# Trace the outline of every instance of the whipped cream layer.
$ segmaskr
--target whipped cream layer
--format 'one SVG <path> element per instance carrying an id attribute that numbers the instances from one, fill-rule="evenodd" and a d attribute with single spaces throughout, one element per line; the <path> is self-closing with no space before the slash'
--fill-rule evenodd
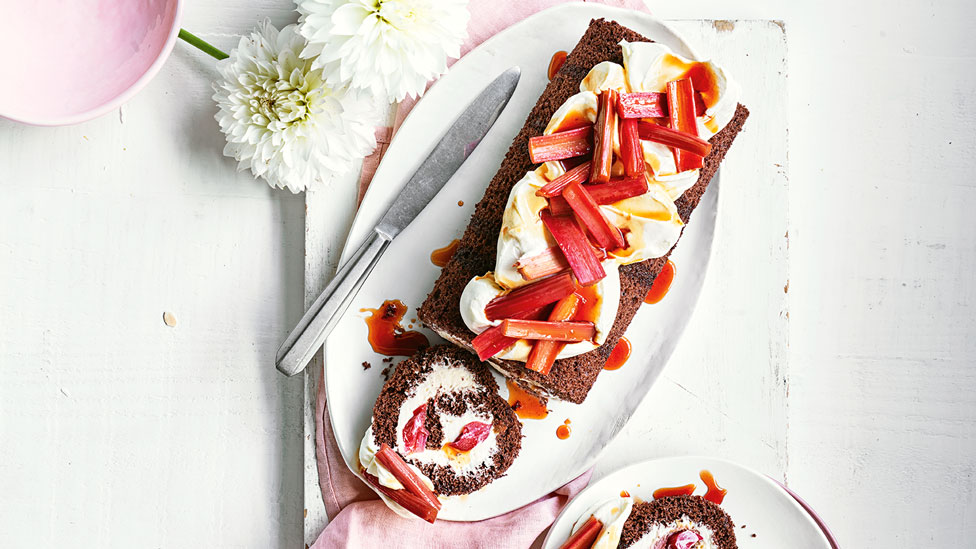
<path id="1" fill-rule="evenodd" d="M 718 545 L 715 541 L 713 532 L 707 525 L 693 521 L 685 514 L 680 519 L 667 524 L 659 523 L 652 524 L 649 531 L 629 547 L 635 549 L 657 549 L 663 545 L 669 535 L 682 530 L 694 530 L 703 538 L 693 545 L 691 549 L 718 549 Z"/>
<path id="2" fill-rule="evenodd" d="M 739 87 L 723 69 L 710 61 L 696 62 L 674 54 L 668 47 L 658 43 L 622 41 L 623 63 L 603 62 L 593 67 L 580 84 L 580 92 L 570 97 L 555 111 L 543 133 L 551 134 L 584 121 L 596 123 L 598 107 L 598 93 L 610 89 L 620 92 L 665 92 L 669 81 L 690 77 L 705 84 L 700 91 L 706 112 L 696 118 L 699 138 L 707 140 L 724 128 L 733 118 L 739 99 Z M 641 140 L 649 190 L 642 195 L 599 206 L 609 221 L 622 230 L 625 236 L 625 247 L 610 251 L 604 266 L 610 280 L 600 292 L 603 303 L 595 322 L 598 334 L 594 341 L 567 345 L 557 358 L 565 358 L 588 352 L 603 343 L 616 317 L 619 301 L 619 280 L 617 267 L 664 256 L 677 241 L 684 226 L 674 201 L 697 182 L 700 170 L 677 171 L 672 148 L 649 140 Z M 488 321 L 483 309 L 493 297 L 530 283 L 518 272 L 518 263 L 539 254 L 556 243 L 544 228 L 539 213 L 548 206 L 547 198 L 535 196 L 535 191 L 565 172 L 561 162 L 546 162 L 524 176 L 510 191 L 497 244 L 495 271 L 470 280 L 462 295 L 459 306 L 466 326 L 477 335 L 499 322 Z M 496 358 L 526 361 L 532 344 L 521 340 Z M 623 175 L 623 167 L 618 158 L 611 169 L 614 176 Z M 613 146 L 616 157 L 620 154 L 619 135 L 615 132 Z"/>
<path id="3" fill-rule="evenodd" d="M 590 549 L 616 549 L 619 543 L 624 524 L 630 516 L 634 502 L 632 497 L 619 497 L 596 504 L 583 513 L 572 529 L 573 535 L 592 515 L 603 524 L 603 528 Z"/>

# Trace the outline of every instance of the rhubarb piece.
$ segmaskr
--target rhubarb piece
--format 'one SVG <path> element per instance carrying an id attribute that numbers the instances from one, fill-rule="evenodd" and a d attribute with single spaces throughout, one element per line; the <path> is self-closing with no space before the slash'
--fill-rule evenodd
<path id="1" fill-rule="evenodd" d="M 593 130 L 594 134 L 593 141 L 593 157 L 591 165 L 590 182 L 595 183 L 605 183 L 610 180 L 613 161 L 613 138 L 616 131 L 616 114 L 617 90 L 609 89 L 601 92 L 598 117 Z"/>
<path id="2" fill-rule="evenodd" d="M 648 186 L 646 178 L 642 174 L 635 177 L 624 177 L 611 179 L 610 183 L 598 185 L 587 185 L 583 187 L 598 204 L 611 204 L 629 198 L 642 195 L 648 191 Z"/>
<path id="3" fill-rule="evenodd" d="M 680 530 L 669 535 L 666 540 L 664 547 L 666 549 L 694 549 L 703 538 L 699 533 L 693 530 Z"/>
<path id="4" fill-rule="evenodd" d="M 479 443 L 486 439 L 490 433 L 492 425 L 479 422 L 472 422 L 463 426 L 460 434 L 453 442 L 447 444 L 458 451 L 466 452 L 471 450 Z"/>
<path id="5" fill-rule="evenodd" d="M 589 549 L 599 535 L 603 528 L 603 523 L 591 515 L 589 519 L 562 545 L 560 549 Z"/>
<path id="6" fill-rule="evenodd" d="M 515 266 L 525 280 L 534 280 L 564 271 L 569 269 L 569 265 L 560 249 L 554 246 L 548 248 L 542 252 L 531 257 L 519 260 Z"/>
<path id="7" fill-rule="evenodd" d="M 606 276 L 605 272 L 591 244 L 573 217 L 567 216 L 555 216 L 544 210 L 541 214 L 541 219 L 563 253 L 579 283 L 584 286 L 592 285 Z"/>
<path id="8" fill-rule="evenodd" d="M 669 82 L 667 86 L 668 102 L 671 129 L 697 137 L 697 126 L 695 116 L 694 91 L 691 79 L 682 79 Z M 674 153 L 678 172 L 694 169 L 700 169 L 703 165 L 703 156 L 679 148 L 675 148 Z"/>
<path id="9" fill-rule="evenodd" d="M 439 510 L 441 507 L 441 503 L 433 492 L 424 484 L 422 480 L 406 463 L 397 453 L 384 443 L 381 447 L 380 451 L 376 453 L 376 458 L 380 463 L 384 467 L 402 484 L 407 491 L 423 500 L 429 505 L 434 507 Z"/>
<path id="10" fill-rule="evenodd" d="M 642 121 L 638 123 L 638 130 L 639 138 L 655 142 L 686 151 L 701 156 L 707 156 L 711 150 L 711 144 L 695 135 L 677 131 L 667 127 L 652 123 Z"/>
<path id="11" fill-rule="evenodd" d="M 644 194 L 648 191 L 648 185 L 645 177 L 643 175 L 636 177 L 626 177 L 612 178 L 608 184 L 582 185 L 598 205 L 612 204 L 621 200 Z M 549 199 L 548 208 L 553 215 L 571 215 L 573 210 L 562 196 Z"/>
<path id="12" fill-rule="evenodd" d="M 542 280 L 516 289 L 505 295 L 499 296 L 491 300 L 485 308 L 486 317 L 490 320 L 498 320 L 508 318 L 515 318 L 520 314 L 524 314 L 555 302 L 572 293 L 576 287 L 569 272 Z"/>
<path id="13" fill-rule="evenodd" d="M 587 161 L 567 171 L 542 187 L 536 191 L 536 196 L 547 197 L 551 197 L 558 196 L 566 186 L 572 183 L 582 183 L 586 182 L 590 174 L 591 166 L 591 162 Z"/>
<path id="14" fill-rule="evenodd" d="M 607 250 L 615 250 L 623 247 L 625 243 L 621 231 L 607 219 L 592 196 L 578 183 L 573 183 L 565 188 L 562 195 L 582 223 L 601 247 Z"/>
<path id="15" fill-rule="evenodd" d="M 408 454 L 424 450 L 429 433 L 425 426 L 427 407 L 426 403 L 415 409 L 411 418 L 404 427 L 402 435 L 406 446 L 405 450 Z"/>
<path id="16" fill-rule="evenodd" d="M 626 119 L 655 118 L 665 118 L 669 117 L 667 94 L 658 92 L 636 92 L 632 93 L 621 93 L 618 99 L 618 105 L 617 112 L 620 117 Z M 694 96 L 695 116 L 701 116 L 705 114 L 706 108 L 701 93 L 696 91 Z"/>
<path id="17" fill-rule="evenodd" d="M 621 93 L 618 99 L 617 111 L 619 116 L 624 119 L 656 118 L 669 116 L 667 104 L 667 96 L 665 93 L 653 92 L 636 92 L 632 93 Z"/>
<path id="18" fill-rule="evenodd" d="M 439 509 L 430 505 L 423 499 L 411 493 L 404 489 L 396 490 L 383 485 L 379 482 L 378 478 L 362 470 L 362 473 L 366 480 L 384 495 L 413 514 L 430 523 L 434 523 L 436 519 Z"/>
<path id="19" fill-rule="evenodd" d="M 538 163 L 559 160 L 585 155 L 592 150 L 591 138 L 593 133 L 593 129 L 590 125 L 570 130 L 529 138 L 529 153 L 532 163 Z"/>
<path id="20" fill-rule="evenodd" d="M 517 341 L 517 339 L 507 337 L 502 334 L 501 326 L 499 325 L 487 329 L 472 340 L 472 346 L 476 352 L 480 360 L 484 361 L 496 355 L 506 349 Z M 515 315 L 516 318 L 539 318 L 545 307 L 521 314 Z"/>
<path id="21" fill-rule="evenodd" d="M 624 166 L 625 174 L 630 177 L 642 176 L 645 172 L 646 168 L 644 160 L 643 151 L 638 130 L 638 120 L 634 119 L 624 120 L 620 121 L 620 141 L 621 159 Z"/>
<path id="22" fill-rule="evenodd" d="M 507 337 L 502 333 L 501 325 L 490 327 L 474 338 L 471 343 L 480 360 L 484 361 L 498 354 L 516 342 L 516 339 Z"/>
<path id="23" fill-rule="evenodd" d="M 501 324 L 503 334 L 510 338 L 572 342 L 578 342 L 592 339 L 595 335 L 595 325 L 591 322 L 556 322 L 536 320 L 506 319 Z"/>
<path id="24" fill-rule="evenodd" d="M 534 343 L 526 363 L 528 369 L 547 375 L 555 361 L 558 354 L 564 347 L 565 343 L 555 341 L 539 340 Z M 549 316 L 549 321 L 562 322 L 572 320 L 578 309 L 580 297 L 574 293 L 557 302 L 552 312 Z"/>

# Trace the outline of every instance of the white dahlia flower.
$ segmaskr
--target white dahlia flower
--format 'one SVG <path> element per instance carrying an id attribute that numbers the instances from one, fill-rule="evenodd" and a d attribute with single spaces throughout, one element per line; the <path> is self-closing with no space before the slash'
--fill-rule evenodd
<path id="1" fill-rule="evenodd" d="M 215 117 L 227 139 L 224 154 L 237 160 L 241 171 L 249 167 L 255 177 L 263 177 L 272 187 L 287 188 L 296 193 L 349 171 L 356 162 L 375 148 L 374 125 L 376 116 L 373 104 L 355 91 L 326 85 L 321 70 L 313 67 L 313 60 L 303 59 L 301 53 L 306 44 L 294 24 L 278 30 L 266 20 L 251 34 L 243 37 L 228 58 L 216 63 L 222 80 L 214 83 L 214 99 L 220 109 Z"/>
<path id="2" fill-rule="evenodd" d="M 328 84 L 335 86 L 347 84 L 356 89 L 368 90 L 376 96 L 398 102 L 408 95 L 420 96 L 428 81 L 445 73 L 447 69 L 446 59 L 459 57 L 461 44 L 465 38 L 468 19 L 467 0 L 296 0 L 300 14 L 300 32 L 309 42 L 302 55 L 315 59 L 313 66 L 322 69 Z"/>

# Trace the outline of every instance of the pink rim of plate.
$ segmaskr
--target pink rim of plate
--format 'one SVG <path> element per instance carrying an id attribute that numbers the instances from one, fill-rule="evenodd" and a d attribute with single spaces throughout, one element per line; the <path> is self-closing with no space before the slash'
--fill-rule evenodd
<path id="1" fill-rule="evenodd" d="M 772 480 L 792 497 L 796 500 L 799 505 L 807 512 L 823 532 L 829 543 L 833 549 L 839 549 L 839 545 L 836 540 L 830 529 L 816 511 L 804 500 L 795 492 L 782 483 L 771 476 L 766 475 Z"/>
<path id="2" fill-rule="evenodd" d="M 139 67 L 129 68 L 129 73 L 121 73 L 121 78 L 142 72 L 131 84 L 98 104 L 79 111 L 54 114 L 47 116 L 24 111 L 30 109 L 19 109 L 6 105 L 0 104 L 0 117 L 16 122 L 37 126 L 62 126 L 80 123 L 96 118 L 120 106 L 132 97 L 153 79 L 167 59 L 173 49 L 179 33 L 183 4 L 183 0 L 157 0 L 165 3 L 165 8 L 159 13 L 171 14 L 170 20 L 160 22 L 164 27 L 168 24 L 165 34 L 161 33 L 140 44 L 140 49 L 145 47 L 156 51 L 155 56 L 150 64 L 143 69 Z M 101 8 L 112 5 L 112 0 L 107 3 L 103 0 L 96 0 Z M 165 41 L 160 40 L 165 35 Z"/>

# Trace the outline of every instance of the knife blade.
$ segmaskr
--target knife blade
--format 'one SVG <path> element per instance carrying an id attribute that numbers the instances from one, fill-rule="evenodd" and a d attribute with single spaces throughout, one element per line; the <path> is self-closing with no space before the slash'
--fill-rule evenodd
<path id="1" fill-rule="evenodd" d="M 291 376 L 303 370 L 333 329 L 392 240 L 415 219 L 459 168 L 489 130 L 502 112 L 513 94 L 520 78 L 520 67 L 512 67 L 499 75 L 466 107 L 410 178 L 391 206 L 366 240 L 338 271 L 333 279 L 308 310 L 280 347 L 276 355 L 276 368 L 286 375 Z"/>

